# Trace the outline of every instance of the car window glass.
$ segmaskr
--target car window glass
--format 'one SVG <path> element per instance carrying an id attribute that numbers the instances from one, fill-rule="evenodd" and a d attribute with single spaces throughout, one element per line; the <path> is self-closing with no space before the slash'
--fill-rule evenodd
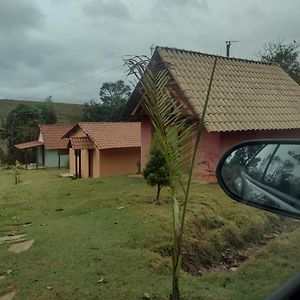
<path id="1" fill-rule="evenodd" d="M 264 182 L 268 185 L 295 198 L 300 199 L 300 145 L 281 145 L 276 152 L 269 165 L 264 178 Z"/>
<path id="2" fill-rule="evenodd" d="M 262 177 L 269 161 L 277 146 L 278 145 L 267 145 L 254 156 L 249 162 L 246 169 L 246 173 L 250 175 L 252 177 L 257 180 L 260 180 Z"/>

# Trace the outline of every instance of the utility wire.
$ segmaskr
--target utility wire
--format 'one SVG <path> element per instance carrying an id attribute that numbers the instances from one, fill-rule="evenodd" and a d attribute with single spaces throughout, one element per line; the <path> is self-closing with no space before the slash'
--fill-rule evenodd
<path id="1" fill-rule="evenodd" d="M 277 37 L 269 38 L 265 38 L 249 39 L 237 39 L 236 42 L 247 42 L 264 41 L 265 41 L 284 40 L 282 41 L 286 40 L 289 40 L 294 39 L 292 40 L 300 39 L 300 36 L 296 37 L 295 36 L 293 37 L 287 37 L 283 38 L 279 36 Z"/>
<path id="2" fill-rule="evenodd" d="M 297 39 L 300 39 L 300 36 L 296 37 L 294 36 L 289 37 L 285 37 L 283 38 L 278 36 L 278 37 L 265 38 L 247 39 L 241 39 L 231 40 L 229 39 L 228 41 L 236 43 L 242 43 L 253 42 L 262 41 L 269 42 L 269 43 L 275 40 L 282 41 L 289 40 L 293 40 L 295 43 Z M 218 51 L 218 55 L 222 55 L 224 47 L 224 40 L 220 45 Z"/>
<path id="3" fill-rule="evenodd" d="M 39 93 L 25 98 L 26 99 L 24 100 L 33 99 L 36 97 L 38 97 L 45 94 L 50 94 L 55 91 L 62 89 L 69 86 L 77 84 L 81 82 L 86 81 L 90 79 L 94 78 L 98 76 L 109 72 L 113 70 L 123 66 L 124 65 L 119 65 L 114 67 L 113 67 L 87 77 L 64 84 L 56 88 L 48 90 L 44 92 Z M 253 39 L 235 40 L 235 42 L 248 42 L 273 40 L 277 39 L 281 39 L 280 37 L 274 38 L 276 37 L 272 38 L 265 38 Z M 289 39 L 295 39 L 293 40 L 300 38 L 300 37 L 286 37 L 282 40 Z M 221 48 L 220 46 L 219 52 L 222 53 Z"/>
<path id="4" fill-rule="evenodd" d="M 103 71 L 78 80 L 67 83 L 60 86 L 56 88 L 45 91 L 31 96 L 25 98 L 25 100 L 32 99 L 33 99 L 36 97 L 38 97 L 47 93 L 47 94 L 51 94 L 54 91 L 56 91 L 72 85 L 74 85 L 81 82 L 86 81 L 90 79 L 94 78 L 98 76 L 109 72 L 115 69 L 122 67 L 124 65 L 119 65 L 108 69 L 107 69 Z"/>

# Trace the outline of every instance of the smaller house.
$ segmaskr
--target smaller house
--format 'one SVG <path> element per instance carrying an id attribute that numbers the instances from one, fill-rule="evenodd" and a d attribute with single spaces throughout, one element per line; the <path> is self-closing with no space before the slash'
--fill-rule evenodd
<path id="1" fill-rule="evenodd" d="M 39 125 L 39 135 L 38 140 L 15 145 L 15 147 L 19 149 L 24 150 L 31 148 L 36 148 L 37 157 L 36 160 L 36 166 L 41 165 L 48 167 L 68 167 L 69 163 L 68 139 L 66 138 L 62 139 L 63 135 L 67 133 L 74 125 L 49 124 L 44 125 Z M 27 160 L 26 166 L 28 162 Z"/>
<path id="2" fill-rule="evenodd" d="M 141 134 L 140 122 L 81 122 L 76 125 L 68 132 L 64 136 L 64 138 L 69 138 L 70 173 L 75 175 L 78 178 L 82 178 L 106 176 L 133 173 L 138 173 L 140 164 Z"/>

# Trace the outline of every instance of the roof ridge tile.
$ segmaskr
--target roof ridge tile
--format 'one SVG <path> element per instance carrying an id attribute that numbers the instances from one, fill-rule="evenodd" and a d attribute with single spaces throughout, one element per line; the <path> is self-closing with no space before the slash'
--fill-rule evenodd
<path id="1" fill-rule="evenodd" d="M 189 53 L 195 55 L 202 55 L 206 57 L 212 58 L 216 57 L 221 59 L 228 60 L 238 61 L 251 63 L 255 63 L 265 65 L 269 65 L 278 66 L 278 64 L 274 63 L 263 62 L 261 61 L 242 58 L 232 57 L 228 57 L 220 55 L 215 54 L 211 54 L 199 51 L 193 50 L 189 50 L 175 47 L 161 46 L 157 45 L 156 48 L 157 50 L 161 49 L 178 52 L 183 52 L 184 54 Z"/>

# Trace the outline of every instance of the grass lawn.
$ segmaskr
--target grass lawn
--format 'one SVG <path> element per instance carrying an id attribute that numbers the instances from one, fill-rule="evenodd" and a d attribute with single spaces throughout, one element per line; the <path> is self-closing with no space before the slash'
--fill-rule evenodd
<path id="1" fill-rule="evenodd" d="M 155 196 L 155 190 L 145 184 L 143 179 L 134 177 L 122 176 L 83 180 L 74 180 L 59 178 L 57 170 L 22 171 L 20 184 L 14 186 L 14 179 L 12 170 L 1 170 L 0 175 L 0 236 L 25 233 L 27 239 L 35 239 L 32 247 L 25 252 L 13 253 L 8 251 L 9 243 L 0 243 L 0 276 L 5 275 L 0 281 L 0 296 L 10 291 L 17 291 L 16 299 L 147 299 L 145 293 L 153 299 L 167 299 L 171 287 L 169 246 L 171 226 L 171 210 L 165 190 L 162 195 L 162 205 L 154 205 L 152 200 Z M 261 299 L 271 291 L 279 286 L 300 269 L 300 229 L 295 222 L 236 203 L 228 198 L 216 184 L 205 185 L 194 182 L 192 189 L 192 198 L 189 206 L 192 211 L 188 216 L 185 240 L 184 272 L 180 283 L 184 299 Z M 241 255 L 244 261 L 234 268 L 234 260 Z M 233 267 L 229 271 L 225 266 L 228 262 Z M 32 222 L 30 226 L 22 226 L 28 222 Z M 276 236 L 267 242 L 270 236 Z"/>

